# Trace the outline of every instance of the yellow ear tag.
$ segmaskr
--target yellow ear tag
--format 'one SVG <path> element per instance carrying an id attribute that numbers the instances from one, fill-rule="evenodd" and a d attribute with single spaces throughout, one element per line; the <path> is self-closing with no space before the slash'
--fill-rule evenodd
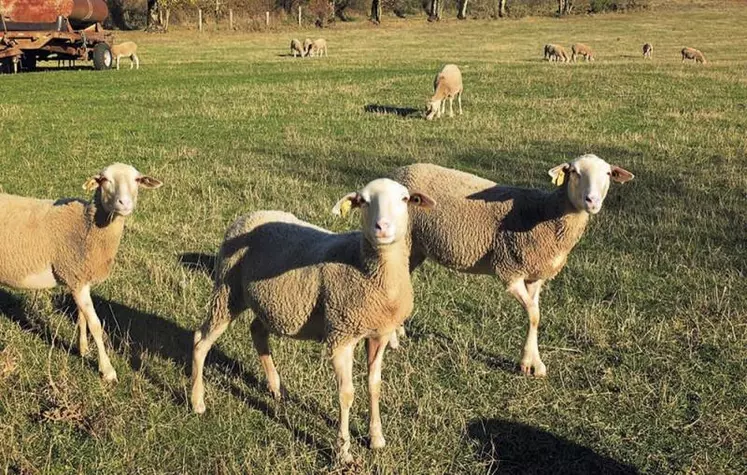
<path id="1" fill-rule="evenodd" d="M 95 178 L 90 178 L 90 179 L 86 181 L 83 185 L 83 189 L 86 191 L 93 191 L 98 185 L 98 183 Z"/>
<path id="2" fill-rule="evenodd" d="M 340 209 L 340 213 L 341 217 L 345 218 L 350 212 L 352 208 L 352 204 L 351 200 L 347 199 L 341 204 Z"/>
<path id="3" fill-rule="evenodd" d="M 554 178 L 553 177 L 552 183 L 559 187 L 564 183 L 565 179 L 565 174 L 564 170 L 561 169 Z"/>

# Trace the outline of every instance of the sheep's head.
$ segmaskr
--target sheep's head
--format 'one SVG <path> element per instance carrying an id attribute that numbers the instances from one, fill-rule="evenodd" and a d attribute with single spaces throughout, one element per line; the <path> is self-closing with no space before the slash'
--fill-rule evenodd
<path id="1" fill-rule="evenodd" d="M 571 162 L 556 166 L 548 172 L 553 179 L 553 182 L 560 186 L 567 182 L 566 188 L 570 202 L 578 210 L 594 214 L 599 212 L 609 189 L 610 181 L 614 181 L 618 183 L 624 183 L 633 179 L 634 175 L 623 168 L 610 164 L 593 154 L 588 154 L 580 157 Z"/>
<path id="2" fill-rule="evenodd" d="M 136 206 L 139 187 L 154 189 L 161 186 L 162 182 L 151 177 L 143 175 L 130 165 L 116 163 L 106 167 L 98 174 L 90 178 L 83 186 L 86 191 L 96 191 L 96 198 L 105 211 L 110 214 L 117 214 L 125 217 L 133 212 Z"/>
<path id="3" fill-rule="evenodd" d="M 386 245 L 399 241 L 404 237 L 408 229 L 408 204 L 428 208 L 434 206 L 435 202 L 425 195 L 418 193 L 411 193 L 402 185 L 392 180 L 384 178 L 375 180 L 369 183 L 359 191 L 350 193 L 337 202 L 332 211 L 334 214 L 343 216 L 352 208 L 361 208 L 361 214 L 362 230 L 367 240 L 375 246 Z"/>
<path id="4" fill-rule="evenodd" d="M 428 100 L 425 116 L 426 120 L 432 120 L 437 115 L 440 110 L 442 100 Z"/>

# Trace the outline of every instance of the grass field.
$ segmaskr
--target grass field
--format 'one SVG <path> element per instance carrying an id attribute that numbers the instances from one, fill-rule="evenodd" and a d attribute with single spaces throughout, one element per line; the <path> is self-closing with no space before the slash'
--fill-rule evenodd
<path id="1" fill-rule="evenodd" d="M 339 197 L 397 166 L 422 160 L 473 172 L 501 183 L 550 188 L 548 168 L 588 151 L 637 174 L 633 183 L 614 187 L 563 271 L 543 292 L 540 348 L 549 373 L 545 380 L 528 379 L 515 372 L 527 325 L 525 314 L 495 279 L 458 274 L 429 263 L 414 275 L 416 306 L 404 347 L 385 356 L 382 410 L 387 447 L 376 454 L 368 451 L 364 352 L 359 348 L 352 425 L 359 473 L 744 473 L 747 469 L 747 105 L 747 7 L 723 5 L 568 19 L 444 22 L 388 20 L 380 29 L 363 24 L 323 31 L 330 44 L 330 58 L 302 60 L 287 57 L 290 37 L 320 36 L 319 31 L 254 34 L 120 34 L 140 44 L 141 71 L 56 71 L 0 77 L 0 191 L 38 197 L 83 196 L 81 184 L 102 166 L 115 161 L 130 163 L 165 182 L 163 189 L 142 192 L 138 210 L 129 221 L 113 276 L 94 290 L 98 312 L 105 322 L 119 383 L 108 387 L 97 376 L 95 356 L 78 357 L 74 324 L 62 293 L 0 291 L 0 470 L 12 473 L 307 473 L 339 470 L 332 461 L 337 422 L 337 398 L 333 375 L 322 345 L 274 339 L 275 362 L 291 396 L 278 404 L 269 395 L 249 335 L 249 318 L 238 320 L 217 344 L 206 365 L 208 413 L 198 418 L 188 406 L 192 333 L 203 321 L 211 283 L 206 273 L 186 266 L 193 254 L 213 255 L 228 224 L 239 215 L 256 209 L 281 209 L 337 231 L 356 227 L 356 219 L 336 220 L 329 211 Z M 408 109 L 423 109 L 437 69 L 448 61 L 461 65 L 465 79 L 464 116 L 427 123 Z M 594 64 L 549 64 L 540 60 L 543 43 L 578 41 L 594 46 L 599 57 Z M 678 50 L 687 45 L 703 50 L 709 65 L 680 64 Z M 655 45 L 653 62 L 642 60 L 639 47 L 647 40 Z"/>

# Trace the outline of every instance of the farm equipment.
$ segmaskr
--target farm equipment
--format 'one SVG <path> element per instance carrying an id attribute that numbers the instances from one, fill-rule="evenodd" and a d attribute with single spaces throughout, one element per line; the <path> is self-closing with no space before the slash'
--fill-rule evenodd
<path id="1" fill-rule="evenodd" d="M 111 33 L 104 30 L 102 23 L 108 15 L 108 9 L 104 0 L 0 0 L 0 72 L 17 72 L 21 70 L 34 70 L 38 61 L 53 60 L 73 62 L 79 60 L 92 61 L 94 69 L 101 70 L 108 69 L 112 66 L 111 41 Z"/>

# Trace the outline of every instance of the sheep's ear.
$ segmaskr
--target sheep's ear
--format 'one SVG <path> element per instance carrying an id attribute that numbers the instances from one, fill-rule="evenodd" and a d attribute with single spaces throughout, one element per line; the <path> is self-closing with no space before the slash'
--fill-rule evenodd
<path id="1" fill-rule="evenodd" d="M 104 178 L 102 175 L 96 175 L 89 178 L 82 186 L 85 191 L 89 192 L 93 191 L 99 187 Z"/>
<path id="2" fill-rule="evenodd" d="M 624 183 L 629 181 L 633 179 L 634 175 L 630 172 L 616 165 L 611 165 L 611 179 L 618 183 Z"/>
<path id="3" fill-rule="evenodd" d="M 140 175 L 136 180 L 141 187 L 148 189 L 156 189 L 162 186 L 163 183 L 159 180 L 148 176 Z"/>
<path id="4" fill-rule="evenodd" d="M 337 216 L 346 217 L 352 208 L 359 207 L 361 202 L 360 195 L 356 192 L 351 192 L 339 200 L 332 209 L 332 213 Z"/>
<path id="5" fill-rule="evenodd" d="M 566 175 L 570 168 L 570 163 L 566 163 L 557 166 L 549 170 L 548 173 L 552 179 L 552 183 L 558 186 L 562 186 L 565 180 Z"/>
<path id="6" fill-rule="evenodd" d="M 409 204 L 421 207 L 427 209 L 433 208 L 437 204 L 434 200 L 426 195 L 421 193 L 416 192 L 410 194 L 410 199 L 409 197 L 408 204 Z"/>

